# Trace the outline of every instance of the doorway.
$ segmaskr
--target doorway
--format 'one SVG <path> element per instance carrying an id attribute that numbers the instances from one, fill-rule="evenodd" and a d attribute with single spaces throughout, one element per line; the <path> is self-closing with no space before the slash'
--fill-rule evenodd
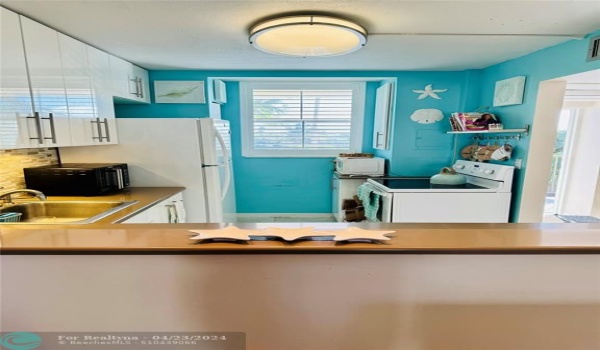
<path id="1" fill-rule="evenodd" d="M 594 99 L 600 98 L 600 94 L 594 96 L 591 92 L 590 86 L 595 84 L 568 83 L 565 93 L 564 109 L 560 112 L 552 157 L 550 174 L 544 209 L 543 222 L 552 222 L 581 223 L 600 222 L 600 217 L 597 207 L 600 203 L 598 199 L 600 194 L 598 190 L 600 178 L 600 140 L 597 136 L 600 132 L 600 103 Z"/>
<path id="2" fill-rule="evenodd" d="M 600 69 L 540 82 L 537 97 L 527 162 L 527 170 L 524 175 L 519 212 L 519 222 L 537 223 L 542 222 L 591 222 L 586 219 L 600 218 L 600 152 L 596 151 L 600 148 L 600 106 Z"/>

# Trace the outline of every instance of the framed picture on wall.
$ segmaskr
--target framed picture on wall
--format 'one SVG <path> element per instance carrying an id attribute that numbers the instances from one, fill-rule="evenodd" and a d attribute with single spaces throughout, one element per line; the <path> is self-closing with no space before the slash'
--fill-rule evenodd
<path id="1" fill-rule="evenodd" d="M 155 103 L 205 103 L 204 81 L 154 81 L 154 91 Z"/>
<path id="2" fill-rule="evenodd" d="M 518 76 L 509 79 L 501 80 L 496 82 L 495 86 L 493 106 L 503 106 L 521 104 L 523 103 L 523 98 L 525 82 L 526 76 Z"/>

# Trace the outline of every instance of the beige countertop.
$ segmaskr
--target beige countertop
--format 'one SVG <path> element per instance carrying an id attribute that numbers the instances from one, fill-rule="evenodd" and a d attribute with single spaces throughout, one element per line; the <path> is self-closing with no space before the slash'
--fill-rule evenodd
<path id="1" fill-rule="evenodd" d="M 281 241 L 251 241 L 243 243 L 215 242 L 196 244 L 189 238 L 194 235 L 188 230 L 223 228 L 225 224 L 95 224 L 75 226 L 41 225 L 0 225 L 0 253 L 5 254 L 284 254 L 290 253 L 325 254 L 349 253 L 388 254 L 410 253 L 447 254 L 552 254 L 600 253 L 600 224 L 356 224 L 334 223 L 258 224 L 238 223 L 238 227 L 248 229 L 275 227 L 289 228 L 312 227 L 331 230 L 342 229 L 351 226 L 377 230 L 392 230 L 391 239 L 380 244 L 372 243 L 338 243 L 330 241 L 297 241 L 292 243 Z"/>
<path id="2" fill-rule="evenodd" d="M 97 196 L 48 196 L 47 201 L 138 201 L 132 205 L 95 222 L 95 224 L 106 223 L 115 223 L 123 221 L 141 212 L 170 197 L 185 190 L 183 187 L 128 187 L 121 192 Z M 18 226 L 25 226 L 22 223 Z M 28 197 L 28 201 L 33 200 Z M 29 227 L 31 225 L 25 225 Z"/>

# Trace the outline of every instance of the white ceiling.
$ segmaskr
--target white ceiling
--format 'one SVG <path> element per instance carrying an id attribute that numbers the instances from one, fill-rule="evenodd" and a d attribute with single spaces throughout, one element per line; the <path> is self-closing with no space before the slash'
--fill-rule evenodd
<path id="1" fill-rule="evenodd" d="M 81 0 L 77 1 L 30 0 L 14 1 L 0 0 L 1 5 L 39 21 L 83 41 L 149 69 L 206 69 L 331 70 L 457 70 L 485 67 L 557 44 L 569 39 L 557 37 L 380 35 L 376 33 L 451 33 L 490 34 L 567 34 L 584 35 L 600 29 L 600 0 L 586 1 L 464 1 L 292 0 L 234 0 L 142 1 L 138 0 L 118 1 Z M 364 26 L 370 33 L 366 47 L 348 55 L 325 58 L 295 58 L 271 55 L 257 50 L 249 45 L 247 35 L 249 27 L 261 19 L 275 15 L 308 12 L 332 14 L 351 19 Z"/>

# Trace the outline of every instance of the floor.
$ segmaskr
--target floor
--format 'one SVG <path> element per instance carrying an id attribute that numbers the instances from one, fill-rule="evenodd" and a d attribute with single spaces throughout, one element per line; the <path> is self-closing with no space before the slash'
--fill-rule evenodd
<path id="1" fill-rule="evenodd" d="M 274 222 L 284 222 L 288 223 L 299 222 L 336 222 L 334 216 L 330 214 L 237 214 L 237 222 L 255 223 Z"/>
<path id="2" fill-rule="evenodd" d="M 556 211 L 556 199 L 554 195 L 547 195 L 545 199 L 544 215 L 553 215 Z"/>
<path id="3" fill-rule="evenodd" d="M 544 223 L 564 223 L 564 221 L 558 218 L 554 215 L 556 211 L 556 199 L 554 195 L 548 195 L 545 200 L 544 215 L 542 221 Z"/>
<path id="4" fill-rule="evenodd" d="M 553 214 L 544 214 L 542 222 L 545 223 L 565 223 L 564 221 L 558 218 Z"/>
<path id="5" fill-rule="evenodd" d="M 571 222 L 588 223 L 593 223 L 598 222 L 599 218 L 593 216 L 581 215 L 582 216 L 570 215 L 573 217 L 569 219 L 569 215 L 561 217 L 557 217 L 556 211 L 556 198 L 553 196 L 547 196 L 546 198 L 543 218 L 542 221 L 544 223 L 567 223 Z M 572 221 L 568 220 L 572 218 Z"/>

